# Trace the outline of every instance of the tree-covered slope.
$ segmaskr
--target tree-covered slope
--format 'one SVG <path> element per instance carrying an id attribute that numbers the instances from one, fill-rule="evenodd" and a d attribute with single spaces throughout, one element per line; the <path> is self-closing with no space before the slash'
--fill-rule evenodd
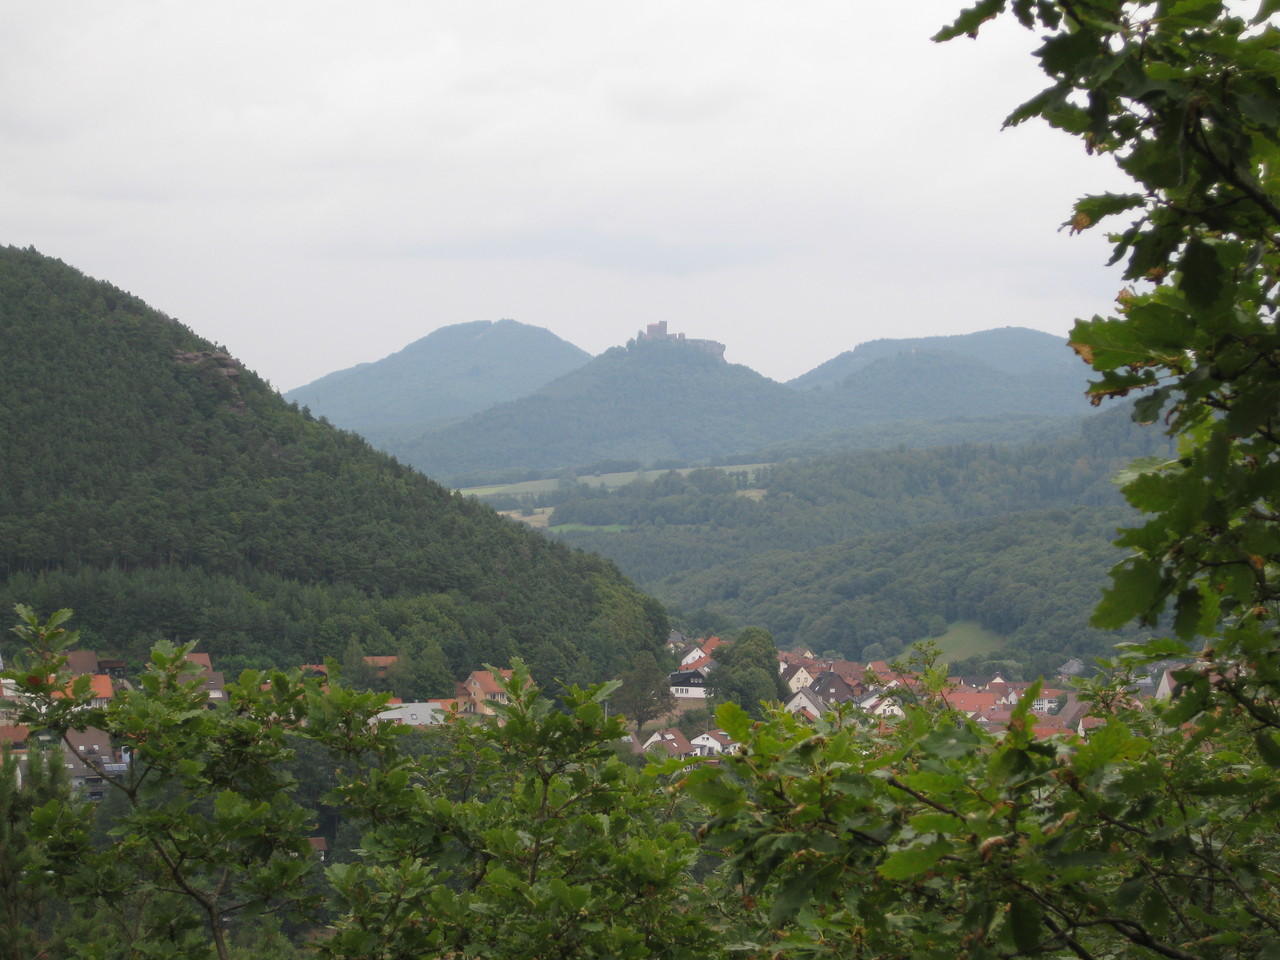
<path id="1" fill-rule="evenodd" d="M 1112 477 L 1138 455 L 1172 455 L 1167 438 L 1157 430 L 1134 424 L 1121 406 L 1080 422 L 1074 434 L 1018 446 L 973 445 L 849 453 L 776 464 L 749 472 L 703 470 L 613 489 L 584 487 L 558 492 L 551 531 L 569 543 L 601 552 L 662 599 L 689 612 L 705 609 L 735 621 L 766 625 L 781 641 L 858 655 L 870 643 L 919 640 L 940 622 L 975 618 L 1025 648 L 1074 654 L 1092 645 L 1101 654 L 1110 643 L 1085 621 L 1103 581 L 1110 541 L 1124 514 Z M 1005 541 L 991 532 L 1002 529 L 1021 538 L 1024 523 L 1044 536 L 1036 545 L 1044 557 L 1060 556 L 1050 578 L 1039 574 L 1030 587 L 1039 599 L 1022 621 L 1003 616 L 1006 592 L 1025 580 L 1017 565 L 1004 563 Z M 991 575 L 969 582 L 961 605 L 954 584 L 960 568 L 987 570 Z M 1055 526 L 1042 520 L 1047 511 L 1081 511 L 1089 518 Z M 848 556 L 857 556 L 861 570 L 850 570 Z"/>
<path id="2" fill-rule="evenodd" d="M 1089 626 L 1089 618 L 1115 559 L 1114 534 L 1128 515 L 1115 507 L 1026 512 L 922 526 L 861 536 L 811 550 L 762 552 L 672 579 L 658 588 L 666 601 L 689 610 L 703 609 L 736 621 L 764 625 L 783 643 L 801 643 L 817 651 L 834 650 L 847 657 L 872 659 L 899 654 L 906 645 L 942 631 L 946 623 L 971 620 L 1008 638 L 1008 647 L 1000 655 L 1016 659 L 1028 672 L 1050 671 L 1068 657 L 1103 655 L 1120 638 Z"/>
<path id="3" fill-rule="evenodd" d="M 511 473 L 521 470 L 557 471 L 608 459 L 627 459 L 650 463 L 664 460 L 699 461 L 742 453 L 825 425 L 826 410 L 822 402 L 769 380 L 741 365 L 731 365 L 686 344 L 640 341 L 610 351 L 524 398 L 488 409 L 392 452 L 427 473 L 444 478 Z"/>
<path id="4" fill-rule="evenodd" d="M 661 609 L 634 590 L 610 564 L 544 539 L 375 452 L 362 439 L 305 416 L 228 355 L 138 299 L 29 249 L 0 249 L 0 334 L 7 362 L 0 367 L 0 599 L 75 608 L 88 638 L 105 648 L 138 652 L 146 628 L 185 640 L 199 635 L 213 654 L 284 663 L 342 654 L 341 645 L 357 639 L 390 654 L 399 643 L 439 677 L 519 654 L 545 679 L 595 679 L 615 672 L 664 637 Z"/>
<path id="5" fill-rule="evenodd" d="M 342 428 L 354 430 L 378 446 L 396 445 L 449 421 L 523 396 L 589 361 L 590 355 L 547 330 L 507 319 L 494 322 L 480 321 L 451 325 L 437 330 L 383 359 L 334 372 L 284 395 Z"/>

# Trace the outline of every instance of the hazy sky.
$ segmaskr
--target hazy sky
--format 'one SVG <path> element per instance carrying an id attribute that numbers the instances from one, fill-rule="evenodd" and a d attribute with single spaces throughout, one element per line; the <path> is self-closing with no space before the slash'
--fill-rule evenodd
<path id="1" fill-rule="evenodd" d="M 649 321 L 727 344 L 726 358 L 784 381 L 863 341 L 1021 325 L 1065 334 L 1074 316 L 1107 310 L 1121 282 L 1106 269 L 1103 237 L 1059 232 L 1075 196 L 1115 184 L 1109 169 L 1065 136 L 1032 124 L 1000 133 L 1002 117 L 1045 85 L 1030 55 L 1037 37 L 1007 25 L 978 40 L 936 45 L 927 39 L 964 4 L 947 0 L 453 0 L 271 0 L 60 2 L 0 6 L 0 243 L 34 247 L 132 292 L 228 349 L 283 391 L 361 361 L 376 360 L 446 324 L 507 317 L 543 327 L 593 353 L 624 342 Z"/>

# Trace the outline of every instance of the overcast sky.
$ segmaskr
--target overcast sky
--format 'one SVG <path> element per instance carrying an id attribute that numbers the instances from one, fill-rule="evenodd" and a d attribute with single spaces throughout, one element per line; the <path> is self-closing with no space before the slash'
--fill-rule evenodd
<path id="1" fill-rule="evenodd" d="M 1030 55 L 1037 38 L 1009 24 L 977 40 L 935 45 L 928 38 L 964 4 L 947 0 L 453 0 L 270 0 L 58 2 L 0 5 L 0 243 L 30 246 L 136 294 L 229 350 L 283 391 L 361 361 L 376 360 L 446 324 L 507 317 L 546 328 L 594 354 L 624 342 L 646 323 L 666 319 L 671 330 L 727 343 L 726 358 L 784 381 L 867 339 L 958 333 L 1014 324 L 1065 334 L 1074 317 L 1108 310 L 1120 284 L 1100 237 L 1058 231 L 1076 195 L 1115 185 L 1105 161 L 1088 158 L 1069 137 L 1031 124 L 1001 133 L 1002 117 L 1045 85 Z"/>

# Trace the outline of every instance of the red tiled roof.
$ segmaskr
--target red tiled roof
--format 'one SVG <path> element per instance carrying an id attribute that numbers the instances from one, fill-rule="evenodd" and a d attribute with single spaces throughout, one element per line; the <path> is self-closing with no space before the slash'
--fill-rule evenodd
<path id="1" fill-rule="evenodd" d="M 110 677 L 103 674 L 89 675 L 90 683 L 90 691 L 93 699 L 111 699 L 114 694 L 113 685 Z M 70 695 L 75 681 L 71 680 L 62 691 L 54 691 L 53 697 L 60 698 Z"/>
<path id="2" fill-rule="evenodd" d="M 30 733 L 29 727 L 20 725 L 0 725 L 0 743 L 21 743 L 26 741 Z"/>
<path id="3" fill-rule="evenodd" d="M 657 732 L 651 740 L 646 749 L 652 750 L 660 747 L 671 756 L 675 757 L 692 755 L 697 751 L 683 733 L 676 728 L 669 728 Z"/>

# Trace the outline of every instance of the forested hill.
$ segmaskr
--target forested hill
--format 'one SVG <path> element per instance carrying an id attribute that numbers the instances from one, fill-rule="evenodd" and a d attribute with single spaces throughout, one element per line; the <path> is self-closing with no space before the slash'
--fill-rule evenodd
<path id="1" fill-rule="evenodd" d="M 836 387 L 846 384 L 852 376 L 878 362 L 916 355 L 950 355 L 983 365 L 1004 378 L 1033 378 L 1043 382 L 1045 376 L 1063 375 L 1069 377 L 1073 386 L 1083 380 L 1085 369 L 1068 347 L 1064 338 L 1026 328 L 1005 327 L 965 334 L 914 338 L 885 338 L 864 342 L 790 381 L 787 385 L 802 389 Z"/>
<path id="2" fill-rule="evenodd" d="M 451 675 L 521 654 L 543 680 L 594 680 L 618 672 L 639 648 L 650 649 L 666 637 L 661 606 L 639 594 L 608 562 L 552 543 L 375 452 L 363 440 L 303 415 L 232 357 L 137 299 L 34 250 L 0 249 L 0 334 L 6 361 L 0 368 L 0 602 L 74 608 L 88 644 L 136 657 L 156 638 L 199 639 L 221 664 L 314 662 L 358 642 L 369 653 L 402 653 L 421 670 L 423 686 L 447 684 Z"/>
<path id="3" fill-rule="evenodd" d="M 634 341 L 626 347 L 617 347 L 522 399 L 494 407 L 391 452 L 431 475 L 457 480 L 468 476 L 515 476 L 519 470 L 554 471 L 608 459 L 693 462 L 745 453 L 794 435 L 808 425 L 826 423 L 824 405 L 815 397 L 790 389 L 740 365 L 731 364 L 681 343 Z"/>
<path id="4" fill-rule="evenodd" d="M 592 359 L 588 353 L 545 329 L 506 319 L 494 322 L 478 321 L 442 327 L 384 359 L 335 372 L 285 394 L 286 399 L 299 403 L 344 429 L 354 430 L 384 449 L 414 438 L 449 421 L 525 395 Z"/>
<path id="5" fill-rule="evenodd" d="M 407 443 L 382 443 L 383 448 L 431 475 L 463 485 L 572 473 L 604 460 L 688 466 L 711 463 L 748 462 L 872 447 L 1018 440 L 1043 430 L 1047 421 L 1087 413 L 1085 368 L 1059 338 L 1029 330 L 1005 329 L 963 336 L 874 342 L 840 356 L 784 386 L 739 365 L 730 365 L 685 343 L 637 341 L 610 351 L 524 397 L 480 412 Z"/>

